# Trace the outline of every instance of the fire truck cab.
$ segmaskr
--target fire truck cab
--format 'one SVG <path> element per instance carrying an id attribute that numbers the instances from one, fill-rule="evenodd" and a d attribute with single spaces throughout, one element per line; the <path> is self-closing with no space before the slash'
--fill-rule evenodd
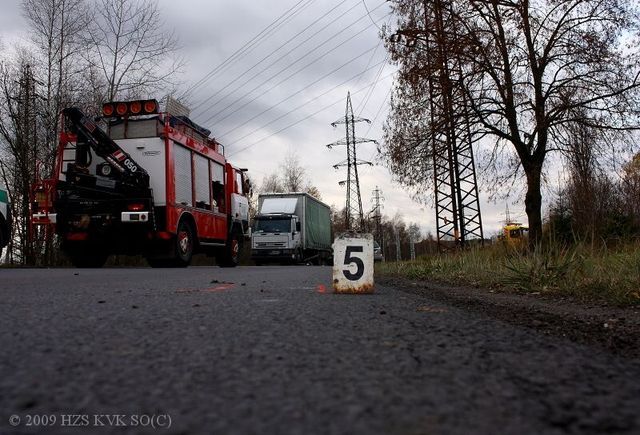
<path id="1" fill-rule="evenodd" d="M 183 267 L 190 264 L 193 253 L 202 252 L 215 257 L 220 266 L 235 266 L 248 224 L 248 182 L 243 171 L 226 161 L 222 145 L 209 136 L 210 132 L 192 122 L 189 118 L 158 111 L 158 103 L 154 100 L 106 103 L 99 124 L 76 108 L 63 109 L 64 125 L 59 146 L 54 177 L 37 184 L 35 188 L 32 220 L 35 225 L 54 225 L 56 233 L 61 237 L 61 247 L 76 267 L 101 267 L 110 254 L 144 255 L 152 267 Z"/>

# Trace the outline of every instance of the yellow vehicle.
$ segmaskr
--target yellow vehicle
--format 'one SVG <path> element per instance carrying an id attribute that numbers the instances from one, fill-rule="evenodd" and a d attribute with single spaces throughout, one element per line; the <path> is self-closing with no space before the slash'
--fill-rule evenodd
<path id="1" fill-rule="evenodd" d="M 522 223 L 514 222 L 506 222 L 503 228 L 501 239 L 507 244 L 511 246 L 518 246 L 526 242 L 528 235 L 528 227 L 524 227 Z"/>

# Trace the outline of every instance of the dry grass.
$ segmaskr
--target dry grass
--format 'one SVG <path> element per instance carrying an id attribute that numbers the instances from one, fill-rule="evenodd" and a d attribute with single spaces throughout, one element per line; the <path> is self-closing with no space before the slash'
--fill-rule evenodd
<path id="1" fill-rule="evenodd" d="M 415 280 L 427 280 L 455 284 L 470 285 L 526 293 L 540 293 L 570 296 L 585 302 L 602 302 L 621 306 L 640 305 L 640 243 L 634 243 L 612 249 L 578 245 L 568 248 L 553 246 L 541 249 L 533 253 L 524 253 L 498 245 L 459 252 L 420 258 L 416 261 L 388 262 L 376 267 L 378 274 L 400 276 Z"/>

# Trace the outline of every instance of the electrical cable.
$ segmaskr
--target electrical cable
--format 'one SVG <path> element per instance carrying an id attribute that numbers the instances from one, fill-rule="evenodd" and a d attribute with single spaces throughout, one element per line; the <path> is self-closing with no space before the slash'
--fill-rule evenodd
<path id="1" fill-rule="evenodd" d="M 377 24 L 371 16 L 371 13 L 368 8 L 365 0 L 362 0 L 362 4 L 364 5 L 365 9 L 367 12 L 367 14 L 371 20 L 373 24 L 377 27 L 380 32 L 382 32 L 382 30 Z"/>
<path id="2" fill-rule="evenodd" d="M 295 71 L 255 97 L 237 108 L 223 117 L 214 122 L 219 123 L 262 96 L 263 96 L 278 86 L 322 59 L 336 49 L 350 41 L 347 40 L 326 52 L 322 55 Z M 342 68 L 344 66 L 356 60 L 374 49 L 375 48 L 371 48 L 362 53 L 329 73 L 324 75 L 318 80 L 314 81 L 311 85 L 316 83 L 323 78 Z M 236 103 L 240 101 L 258 89 L 262 84 L 255 87 L 246 93 L 229 106 L 230 108 Z M 210 121 L 217 114 L 224 111 L 222 109 L 202 123 L 205 124 Z M 366 31 L 370 27 L 370 25 L 366 28 L 361 30 L 359 33 Z"/>
<path id="3" fill-rule="evenodd" d="M 291 113 L 301 108 L 345 84 L 356 78 L 360 73 L 359 73 L 340 83 L 311 99 L 277 118 L 245 135 L 231 142 L 226 146 L 230 146 L 236 143 L 245 138 L 250 136 L 254 133 L 264 128 L 281 119 Z M 248 121 L 238 126 L 241 127 L 249 123 Z M 379 64 L 377 64 L 370 68 L 371 69 L 376 68 Z"/>
<path id="4" fill-rule="evenodd" d="M 199 122 L 206 124 L 218 115 L 233 106 L 238 102 L 242 100 L 253 92 L 293 66 L 318 50 L 323 46 L 346 31 L 352 26 L 366 17 L 366 15 L 362 15 L 359 19 L 324 41 L 311 50 L 305 52 L 305 54 L 283 68 L 241 96 L 235 100 L 230 104 L 225 106 L 211 115 L 205 120 Z M 350 41 L 371 27 L 370 24 L 355 34 L 323 53 L 312 62 L 313 63 L 321 59 L 336 49 Z M 207 110 L 220 103 L 235 92 L 243 87 L 253 79 L 261 74 L 262 70 L 254 75 L 230 92 L 224 97 L 216 101 L 208 106 Z M 286 56 L 288 52 L 268 66 L 272 66 Z M 378 7 L 384 6 L 382 2 Z"/>
<path id="5" fill-rule="evenodd" d="M 237 76 L 230 82 L 222 88 L 217 90 L 211 95 L 196 106 L 193 110 L 196 110 L 222 92 L 234 83 L 239 80 L 267 59 L 294 40 L 332 12 L 348 0 L 343 0 L 343 1 L 331 9 L 322 16 L 310 24 L 302 30 L 265 56 L 261 60 L 257 62 Z M 294 50 L 330 25 L 336 22 L 332 21 L 324 27 L 309 37 L 278 59 L 279 60 L 290 53 Z M 271 64 L 261 70 L 260 72 L 264 72 L 276 62 L 272 62 Z M 346 11 L 344 12 L 346 13 L 358 6 L 357 2 L 356 4 Z M 206 109 L 209 109 L 220 101 L 216 101 Z M 253 75 L 250 80 L 257 76 Z M 232 93 L 228 93 L 223 99 L 227 96 Z M 247 80 L 243 85 L 247 83 Z M 234 91 L 238 89 L 237 87 Z"/>
<path id="6" fill-rule="evenodd" d="M 208 81 L 223 69 L 239 59 L 241 55 L 253 48 L 276 30 L 288 20 L 290 19 L 315 0 L 299 0 L 296 4 L 286 11 L 240 48 L 229 56 L 220 64 L 215 67 L 197 82 L 187 89 L 186 94 L 188 94 Z M 288 17 L 285 17 L 302 3 L 306 3 Z M 283 22 L 278 24 L 281 19 Z M 272 29 L 270 28 L 276 26 Z M 262 35 L 266 33 L 263 37 Z"/>
<path id="7" fill-rule="evenodd" d="M 222 137 L 226 136 L 246 124 L 278 106 L 296 95 L 297 95 L 331 75 L 373 50 L 375 48 L 371 48 L 355 57 L 331 71 L 308 85 L 276 103 L 249 119 L 242 124 L 220 135 Z M 226 116 L 218 121 L 221 121 L 254 101 L 270 91 L 283 82 L 281 81 L 267 90 L 262 94 L 255 97 Z M 369 64 L 368 64 L 365 71 L 369 69 Z"/>
<path id="8" fill-rule="evenodd" d="M 318 110 L 295 122 L 290 124 L 271 134 L 251 144 L 229 154 L 229 158 L 230 157 L 238 153 L 246 150 L 256 145 L 261 142 L 270 138 L 298 124 L 335 105 L 343 101 L 345 98 L 341 98 L 335 101 L 328 105 Z M 352 95 L 356 94 L 367 88 L 370 84 L 368 85 L 353 92 L 352 91 Z M 395 71 L 382 78 L 384 79 L 393 75 Z"/>
<path id="9" fill-rule="evenodd" d="M 389 53 L 385 57 L 384 62 L 381 66 L 371 87 L 365 96 L 365 97 L 356 110 L 358 112 L 358 116 L 360 117 L 370 98 L 374 91 L 383 70 L 389 58 Z"/>
<path id="10" fill-rule="evenodd" d="M 381 112 L 383 107 L 385 106 L 393 88 L 393 83 L 392 83 L 377 111 L 376 114 L 368 128 L 366 133 L 365 136 L 366 137 L 369 135 L 370 131 L 377 119 Z M 370 158 L 369 157 L 369 161 L 373 161 L 376 154 L 380 154 L 380 150 L 378 147 L 372 154 Z"/>

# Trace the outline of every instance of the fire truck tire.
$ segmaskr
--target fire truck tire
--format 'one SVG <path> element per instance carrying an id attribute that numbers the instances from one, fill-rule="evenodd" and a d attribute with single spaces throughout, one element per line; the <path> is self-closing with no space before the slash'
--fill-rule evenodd
<path id="1" fill-rule="evenodd" d="M 242 250 L 242 236 L 236 232 L 232 231 L 229 236 L 229 240 L 227 245 L 222 253 L 216 258 L 217 262 L 220 267 L 236 267 L 239 263 L 239 257 Z"/>
<path id="2" fill-rule="evenodd" d="M 178 226 L 175 241 L 175 258 L 170 263 L 169 267 L 187 267 L 191 262 L 194 250 L 195 238 L 193 228 L 187 221 L 181 220 Z"/>

